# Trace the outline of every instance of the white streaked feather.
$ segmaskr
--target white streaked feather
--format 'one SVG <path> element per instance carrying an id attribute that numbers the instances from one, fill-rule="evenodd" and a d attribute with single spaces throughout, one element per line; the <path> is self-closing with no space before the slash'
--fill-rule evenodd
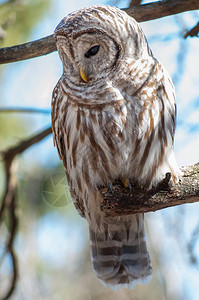
<path id="1" fill-rule="evenodd" d="M 93 264 L 96 264 L 95 272 L 102 280 L 102 284 L 115 290 L 125 287 L 132 289 L 137 283 L 148 283 L 152 275 L 151 262 L 146 248 L 144 232 L 144 221 L 142 215 L 138 215 L 114 218 L 105 216 L 100 208 L 101 196 L 97 189 L 100 185 L 107 185 L 116 179 L 125 177 L 136 180 L 141 184 L 155 185 L 164 178 L 166 172 L 171 172 L 177 177 L 178 169 L 173 152 L 173 137 L 175 125 L 171 117 L 175 118 L 175 96 L 173 85 L 167 73 L 161 64 L 154 58 L 141 29 L 136 21 L 120 10 L 109 6 L 97 5 L 74 13 L 62 20 L 55 31 L 55 35 L 60 32 L 66 35 L 57 36 L 57 47 L 64 65 L 64 72 L 54 92 L 53 107 L 57 114 L 57 118 L 53 122 L 53 129 L 54 139 L 62 159 L 67 167 L 66 172 L 70 175 L 72 188 L 78 198 L 82 199 L 85 216 L 95 236 L 91 241 L 91 248 L 96 247 L 98 255 L 91 258 Z M 101 34 L 97 35 L 97 42 L 105 45 L 102 60 L 95 66 L 95 60 L 90 60 L 88 68 L 92 66 L 91 71 L 94 79 L 87 83 L 81 81 L 79 74 L 79 68 L 86 63 L 83 47 L 78 47 L 77 39 L 81 45 L 85 46 L 81 39 L 81 33 L 76 40 L 73 36 L 91 28 L 101 30 Z M 79 109 L 87 127 L 83 143 L 80 139 L 82 132 L 82 122 L 79 131 L 77 128 L 77 117 Z M 99 249 L 119 247 L 123 249 L 122 254 L 100 255 Z M 125 246 L 135 246 L 139 249 L 136 253 L 127 253 Z M 82 173 L 85 162 L 89 172 L 87 182 Z M 111 60 L 117 56 L 115 44 L 119 45 L 120 55 L 116 63 Z M 101 148 L 99 155 L 95 160 L 95 167 L 91 159 L 93 152 L 97 152 Z M 90 110 L 96 115 L 97 123 L 90 121 Z M 120 283 L 121 275 L 128 274 L 126 283 Z M 163 135 L 160 141 L 160 123 L 166 138 L 166 143 Z M 82 191 L 79 187 L 77 177 L 81 179 Z M 103 152 L 108 163 L 104 164 L 102 153 Z M 70 146 L 67 150 L 67 136 L 70 141 Z M 107 265 L 110 260 L 114 261 L 115 265 Z M 114 233 L 118 234 L 118 240 L 114 240 Z M 95 37 L 95 33 L 88 38 L 88 41 Z M 74 155 L 76 159 L 76 166 L 74 166 L 73 159 Z M 63 109 L 68 102 L 67 112 Z M 63 147 L 62 140 L 66 151 L 61 153 Z M 73 151 L 73 147 L 78 140 L 75 151 Z M 136 265 L 128 263 L 131 259 Z M 124 267 L 120 273 L 119 270 L 120 266 Z M 153 174 L 150 172 L 155 165 Z M 98 105 L 104 105 L 100 110 Z M 92 153 L 91 146 L 95 148 Z M 142 265 L 147 260 L 146 266 Z M 71 65 L 67 67 L 66 62 Z M 120 110 L 115 109 L 119 106 Z"/>

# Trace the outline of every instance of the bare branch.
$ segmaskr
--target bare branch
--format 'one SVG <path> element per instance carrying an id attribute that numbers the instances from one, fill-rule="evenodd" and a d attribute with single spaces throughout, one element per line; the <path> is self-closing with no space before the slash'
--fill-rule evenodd
<path id="1" fill-rule="evenodd" d="M 132 190 L 125 189 L 119 182 L 115 183 L 112 187 L 112 193 L 109 189 L 101 190 L 104 199 L 101 204 L 101 210 L 108 215 L 112 216 L 133 214 L 138 213 L 144 213 L 158 210 L 187 203 L 199 202 L 199 164 L 195 164 L 197 165 L 187 167 L 182 169 L 183 174 L 178 184 L 174 185 L 169 184 L 167 179 L 170 179 L 169 173 L 167 173 L 166 179 L 157 186 L 157 188 L 152 188 L 151 190 L 147 191 L 143 188 L 138 187 L 135 183 L 131 182 Z"/>
<path id="2" fill-rule="evenodd" d="M 34 135 L 34 136 L 22 141 L 18 144 L 1 153 L 1 156 L 4 162 L 4 163 L 6 178 L 5 192 L 1 203 L 0 212 L 0 222 L 2 221 L 4 212 L 6 208 L 10 206 L 14 198 L 14 197 L 16 190 L 17 183 L 15 175 L 16 173 L 15 161 L 14 160 L 16 156 L 17 155 L 21 153 L 34 144 L 38 143 L 39 142 L 51 133 L 52 131 L 51 126 L 38 134 Z"/>
<path id="3" fill-rule="evenodd" d="M 3 220 L 3 212 L 4 214 L 6 207 L 8 211 L 8 218 L 10 229 L 10 233 L 8 241 L 6 246 L 5 253 L 2 254 L 2 259 L 4 258 L 6 254 L 10 254 L 12 262 L 12 277 L 9 288 L 6 294 L 2 299 L 5 300 L 9 299 L 10 296 L 14 290 L 18 276 L 18 269 L 16 256 L 13 248 L 14 246 L 14 240 L 16 235 L 18 224 L 18 219 L 16 213 L 17 188 L 17 179 L 16 175 L 17 169 L 16 160 L 12 159 L 13 160 L 4 161 L 4 164 L 6 176 L 6 185 L 1 207 L 0 208 L 0 222 L 4 221 Z"/>
<path id="4" fill-rule="evenodd" d="M 161 1 L 145 4 L 124 9 L 129 15 L 135 18 L 138 22 L 142 22 L 156 19 L 164 17 L 173 15 L 187 11 L 195 10 L 199 9 L 199 1 L 197 0 L 165 0 Z"/>
<path id="5" fill-rule="evenodd" d="M 195 25 L 197 26 L 195 26 L 190 30 L 185 33 L 184 36 L 185 40 L 188 36 L 193 37 L 199 37 L 199 22 Z"/>
<path id="6" fill-rule="evenodd" d="M 10 254 L 12 262 L 12 266 L 13 270 L 12 275 L 12 279 L 10 285 L 10 287 L 7 293 L 2 300 L 8 300 L 13 293 L 15 289 L 16 284 L 18 277 L 18 267 L 17 258 L 14 250 L 12 246 L 9 252 L 10 252 Z"/>
<path id="7" fill-rule="evenodd" d="M 57 50 L 54 38 L 54 35 L 51 35 L 44 38 L 38 39 L 40 40 L 33 41 L 19 45 L 11 47 L 7 47 L 3 48 L 0 49 L 0 64 L 2 64 L 14 62 L 32 58 L 37 57 L 48 54 Z"/>
<path id="8" fill-rule="evenodd" d="M 163 1 L 153 2 L 148 4 L 138 5 L 129 8 L 123 9 L 125 11 L 131 16 L 135 18 L 139 22 L 147 21 L 172 15 L 180 13 L 187 11 L 195 10 L 199 9 L 199 0 L 165 0 Z M 34 41 L 12 47 L 8 47 L 0 49 L 0 64 L 10 63 L 12 62 L 19 61 L 40 56 L 45 55 L 57 50 L 56 47 L 54 38 L 53 34 L 44 38 Z"/>
<path id="9" fill-rule="evenodd" d="M 14 241 L 16 234 L 18 225 L 17 206 L 17 164 L 16 155 L 21 153 L 34 144 L 38 143 L 40 141 L 52 132 L 51 127 L 50 127 L 45 130 L 34 136 L 22 141 L 17 145 L 11 148 L 6 151 L 1 153 L 3 159 L 6 177 L 6 181 L 4 194 L 1 202 L 0 211 L 0 223 L 3 222 L 4 213 L 7 209 L 8 214 L 8 218 L 10 230 L 10 234 L 7 243 L 5 251 L 1 256 L 2 258 L 0 261 L 8 254 L 11 256 L 12 264 L 12 279 L 8 290 L 6 294 L 1 300 L 7 300 L 12 294 L 15 288 L 16 283 L 18 276 L 18 269 L 17 260 L 14 249 Z"/>
<path id="10" fill-rule="evenodd" d="M 131 7 L 136 5 L 140 5 L 142 1 L 143 0 L 131 0 L 131 3 L 130 1 L 129 7 Z"/>
<path id="11" fill-rule="evenodd" d="M 45 114 L 50 114 L 51 112 L 51 110 L 49 109 L 36 108 L 32 107 L 33 108 L 15 107 L 17 108 L 13 107 L 12 108 L 6 107 L 2 107 L 4 108 L 0 108 L 0 113 L 28 113 Z"/>
<path id="12" fill-rule="evenodd" d="M 16 155 L 21 153 L 25 151 L 28 148 L 34 144 L 35 144 L 42 140 L 52 132 L 51 126 L 45 130 L 41 132 L 38 134 L 34 135 L 34 136 L 22 141 L 17 145 L 11 148 L 10 148 L 6 151 L 2 153 L 2 154 L 4 161 L 8 161 L 13 159 Z"/>

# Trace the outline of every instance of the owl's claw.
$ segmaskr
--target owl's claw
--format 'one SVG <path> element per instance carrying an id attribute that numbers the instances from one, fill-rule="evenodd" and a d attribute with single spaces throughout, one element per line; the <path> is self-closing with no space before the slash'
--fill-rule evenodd
<path id="1" fill-rule="evenodd" d="M 112 193 L 112 184 L 109 183 L 108 186 L 110 192 Z"/>
<path id="2" fill-rule="evenodd" d="M 129 191 L 132 191 L 132 187 L 128 179 L 127 178 L 123 178 L 122 180 L 121 178 L 121 181 L 123 185 L 125 188 L 129 188 Z"/>

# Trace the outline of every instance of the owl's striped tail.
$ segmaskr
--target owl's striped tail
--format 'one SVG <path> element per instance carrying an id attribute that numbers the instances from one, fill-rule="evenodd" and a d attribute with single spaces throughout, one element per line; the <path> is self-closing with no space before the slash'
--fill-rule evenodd
<path id="1" fill-rule="evenodd" d="M 104 230 L 93 230 L 92 226 L 90 226 L 91 257 L 93 268 L 97 276 L 104 285 L 116 291 L 123 287 L 132 289 L 137 283 L 148 283 L 152 276 L 152 270 L 150 258 L 147 249 L 144 230 L 144 218 L 142 214 L 134 215 L 110 219 Z"/>

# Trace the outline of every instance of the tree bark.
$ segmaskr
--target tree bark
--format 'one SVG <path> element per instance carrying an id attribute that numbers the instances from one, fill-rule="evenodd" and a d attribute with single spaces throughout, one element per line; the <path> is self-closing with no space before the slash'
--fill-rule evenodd
<path id="1" fill-rule="evenodd" d="M 109 216 L 118 216 L 139 213 L 153 212 L 162 209 L 187 203 L 199 202 L 199 162 L 198 164 L 181 169 L 182 175 L 179 180 L 178 184 L 174 185 L 170 182 L 170 173 L 167 173 L 165 179 L 155 188 L 148 190 L 141 188 L 135 183 L 131 182 L 132 189 L 124 188 L 120 182 L 114 183 L 112 187 L 112 191 L 109 189 L 100 189 L 103 196 L 103 200 L 101 204 L 101 210 Z"/>
<path id="2" fill-rule="evenodd" d="M 160 1 L 141 5 L 132 7 L 123 10 L 131 16 L 135 18 L 138 22 L 142 22 L 156 19 L 164 17 L 173 15 L 187 11 L 195 10 L 199 9 L 199 1 L 197 0 L 162 0 L 164 1 Z"/>
<path id="3" fill-rule="evenodd" d="M 14 46 L 10 47 L 1 48 L 0 51 L 0 64 L 10 63 L 28 59 L 46 55 L 55 51 L 57 51 L 56 44 L 55 45 L 54 35 L 51 35 L 44 38 L 38 39 L 40 40 L 33 41 L 19 45 Z"/>

